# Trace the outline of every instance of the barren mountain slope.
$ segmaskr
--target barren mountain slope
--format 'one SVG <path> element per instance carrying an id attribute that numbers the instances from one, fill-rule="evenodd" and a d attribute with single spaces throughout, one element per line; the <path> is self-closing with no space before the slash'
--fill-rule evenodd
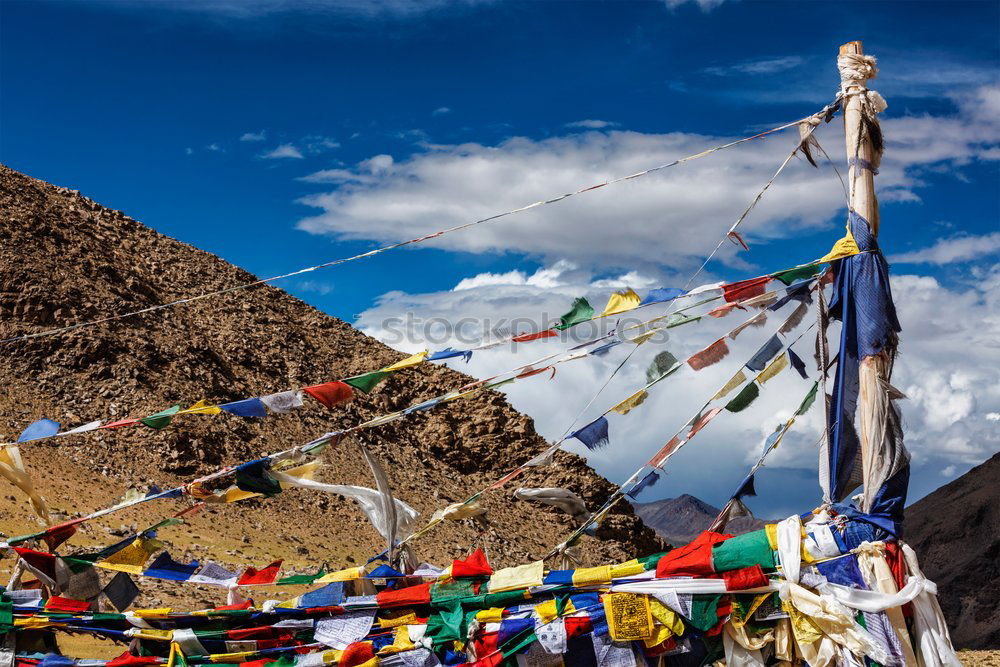
<path id="1" fill-rule="evenodd" d="M 670 498 L 644 503 L 634 503 L 634 508 L 637 515 L 661 537 L 671 544 L 677 546 L 686 544 L 712 525 L 720 510 L 697 498 L 688 494 L 684 494 L 675 498 Z M 764 527 L 764 521 L 750 517 L 739 517 L 729 522 L 724 532 L 732 534 L 741 534 Z"/>
<path id="2" fill-rule="evenodd" d="M 202 398 L 218 403 L 324 382 L 375 369 L 404 356 L 275 288 L 263 286 L 61 335 L 4 344 L 0 361 L 0 435 L 11 441 L 27 423 L 44 416 L 70 426 L 115 416 L 144 416 L 178 403 L 185 407 Z M 131 310 L 255 280 L 252 275 L 212 255 L 156 233 L 118 211 L 108 210 L 70 190 L 49 185 L 0 166 L 0 339 Z M 469 377 L 433 363 L 393 374 L 369 395 L 329 411 L 308 398 L 306 407 L 290 414 L 247 420 L 230 414 L 182 417 L 160 432 L 140 425 L 22 446 L 23 457 L 53 508 L 71 516 L 110 504 L 130 486 L 173 485 L 214 469 L 308 441 L 324 433 L 429 398 L 469 382 Z M 461 499 L 546 447 L 529 418 L 514 411 L 500 393 L 491 391 L 361 433 L 385 466 L 397 495 L 428 517 L 434 510 Z M 287 565 L 362 563 L 383 546 L 352 501 L 315 492 L 290 491 L 266 500 L 250 500 L 194 514 L 188 525 L 160 531 L 175 558 L 185 553 L 238 566 L 285 556 Z M 416 544 L 418 558 L 442 564 L 481 544 L 495 564 L 507 565 L 540 557 L 570 532 L 573 523 L 566 515 L 511 498 L 507 488 L 484 498 L 491 529 L 482 534 L 470 522 L 446 523 Z M 602 527 L 599 540 L 587 538 L 580 547 L 583 563 L 618 561 L 659 550 L 659 541 L 624 502 Z M 560 453 L 552 466 L 542 468 L 512 486 L 564 486 L 580 494 L 594 510 L 616 487 L 593 472 L 578 456 Z M 158 501 L 93 522 L 62 549 L 112 543 L 121 524 L 141 526 L 183 508 L 186 501 Z M 375 486 L 354 442 L 349 439 L 324 452 L 323 481 Z M 22 493 L 0 480 L 7 502 L 0 506 L 0 531 L 17 535 L 34 527 Z"/>

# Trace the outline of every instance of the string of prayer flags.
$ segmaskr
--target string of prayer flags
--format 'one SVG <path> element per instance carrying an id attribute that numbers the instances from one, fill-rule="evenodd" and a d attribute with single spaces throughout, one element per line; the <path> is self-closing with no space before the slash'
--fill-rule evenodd
<path id="1" fill-rule="evenodd" d="M 24 442 L 53 436 L 59 432 L 60 424 L 48 418 L 42 418 L 32 423 L 26 428 L 22 432 L 18 438 L 17 442 Z"/>
<path id="2" fill-rule="evenodd" d="M 773 335 L 769 340 L 765 342 L 762 346 L 745 365 L 749 369 L 758 372 L 763 371 L 767 363 L 784 347 L 782 341 L 777 335 Z"/>
<path id="3" fill-rule="evenodd" d="M 456 350 L 450 347 L 434 353 L 427 357 L 427 361 L 434 361 L 457 357 L 463 357 L 465 362 L 468 363 L 472 356 L 473 352 L 470 350 Z"/>
<path id="4" fill-rule="evenodd" d="M 585 445 L 590 450 L 594 450 L 606 447 L 609 443 L 609 437 L 608 422 L 606 417 L 602 416 L 566 437 L 571 438 L 575 438 Z"/>
<path id="5" fill-rule="evenodd" d="M 698 371 L 719 362 L 729 354 L 729 349 L 724 338 L 720 338 L 709 346 L 688 358 L 687 362 L 693 370 Z"/>
<path id="6" fill-rule="evenodd" d="M 280 559 L 271 563 L 262 569 L 258 570 L 249 565 L 236 582 L 237 586 L 260 585 L 269 585 L 274 583 L 277 579 L 282 562 Z"/>
<path id="7" fill-rule="evenodd" d="M 805 364 L 801 358 L 797 355 L 791 347 L 787 349 L 789 360 L 792 366 L 799 374 L 803 379 L 807 379 L 808 376 Z"/>
<path id="8" fill-rule="evenodd" d="M 335 381 L 307 387 L 303 387 L 303 391 L 318 401 L 323 405 L 328 408 L 348 402 L 353 398 L 353 391 L 352 387 L 344 382 Z"/>
<path id="9" fill-rule="evenodd" d="M 224 411 L 239 416 L 249 418 L 261 418 L 267 416 L 267 412 L 264 404 L 260 398 L 254 397 L 220 405 L 219 407 Z"/>
<path id="10" fill-rule="evenodd" d="M 649 291 L 639 304 L 641 306 L 669 301 L 673 300 L 688 293 L 684 290 L 679 288 L 657 288 Z"/>
<path id="11" fill-rule="evenodd" d="M 729 303 L 740 301 L 764 294 L 767 283 L 771 280 L 771 276 L 762 276 L 756 278 L 722 285 L 724 300 Z"/>
<path id="12" fill-rule="evenodd" d="M 390 374 L 385 371 L 374 371 L 369 373 L 355 377 L 342 380 L 347 384 L 365 393 L 369 393 L 384 379 Z"/>
<path id="13" fill-rule="evenodd" d="M 641 300 L 635 292 L 629 288 L 612 294 L 604 310 L 601 314 L 601 317 L 608 316 L 632 310 L 640 305 Z"/>
<path id="14" fill-rule="evenodd" d="M 756 378 L 756 382 L 762 385 L 789 366 L 787 355 L 782 353 L 777 356 Z"/>
<path id="15" fill-rule="evenodd" d="M 173 418 L 181 409 L 179 403 L 166 409 L 144 418 L 140 419 L 143 424 L 151 428 L 158 430 L 162 429 L 169 425 Z"/>
<path id="16" fill-rule="evenodd" d="M 654 470 L 648 473 L 626 493 L 635 500 L 642 491 L 655 485 L 659 480 L 659 474 Z"/>
<path id="17" fill-rule="evenodd" d="M 657 381 L 666 375 L 672 369 L 679 364 L 675 356 L 668 351 L 665 350 L 658 353 L 654 358 L 646 371 L 647 385 Z"/>
<path id="18" fill-rule="evenodd" d="M 734 413 L 739 412 L 747 408 L 759 395 L 759 388 L 756 382 L 750 382 L 732 399 L 726 404 L 725 409 Z"/>

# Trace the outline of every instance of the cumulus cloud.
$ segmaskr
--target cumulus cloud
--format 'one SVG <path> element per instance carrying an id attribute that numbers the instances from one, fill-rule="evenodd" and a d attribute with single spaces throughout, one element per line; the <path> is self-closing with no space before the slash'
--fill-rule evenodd
<path id="1" fill-rule="evenodd" d="M 705 68 L 704 72 L 715 76 L 752 75 L 764 75 L 773 74 L 798 67 L 807 61 L 801 56 L 793 55 L 749 60 L 726 66 L 716 66 Z"/>
<path id="2" fill-rule="evenodd" d="M 958 262 L 965 262 L 1000 253 L 1000 231 L 988 234 L 982 235 L 958 235 L 937 241 L 934 245 L 922 249 L 893 255 L 888 259 L 894 263 L 943 265 Z"/>
<path id="3" fill-rule="evenodd" d="M 266 140 L 266 135 L 265 131 L 261 130 L 260 132 L 247 132 L 241 135 L 239 139 L 242 142 L 258 142 Z"/>
<path id="4" fill-rule="evenodd" d="M 445 115 L 451 113 L 452 109 L 446 106 L 441 106 L 433 111 L 431 115 L 434 116 L 438 116 Z"/>
<path id="5" fill-rule="evenodd" d="M 927 276 L 903 275 L 893 277 L 893 289 L 903 328 L 901 352 L 892 382 L 909 397 L 901 402 L 908 446 L 913 456 L 913 489 L 931 490 L 940 484 L 941 471 L 949 465 L 957 475 L 1000 449 L 995 425 L 1000 408 L 1000 296 L 1000 269 L 968 288 L 952 289 Z M 585 295 L 596 308 L 602 307 L 612 288 L 568 262 L 529 273 L 483 274 L 462 280 L 454 290 L 424 294 L 388 293 L 354 323 L 363 331 L 407 352 L 468 344 L 493 332 L 520 333 L 549 326 L 578 296 Z M 645 383 L 645 369 L 656 354 L 666 348 L 681 359 L 697 351 L 751 315 L 734 313 L 722 319 L 704 318 L 701 322 L 671 330 L 666 340 L 658 339 L 642 346 L 588 409 L 584 408 L 628 351 L 623 345 L 603 357 L 591 357 L 561 365 L 552 381 L 541 375 L 503 387 L 515 407 L 533 417 L 538 431 L 551 440 L 589 421 Z M 691 493 L 716 504 L 724 502 L 758 454 L 763 440 L 779 423 L 790 416 L 811 384 L 789 369 L 767 383 L 758 401 L 743 413 L 724 413 L 672 460 L 660 494 Z M 696 373 L 687 368 L 652 389 L 648 401 L 627 416 L 610 415 L 612 447 L 591 453 L 574 441 L 567 448 L 586 457 L 598 471 L 620 483 L 664 444 L 771 334 L 788 312 L 788 307 L 761 329 L 749 329 L 731 344 L 731 355 L 721 363 Z M 759 502 L 765 516 L 777 517 L 816 502 L 817 442 L 824 422 L 818 404 L 798 422 L 769 460 L 759 489 L 773 500 Z M 454 363 L 455 367 L 479 377 L 488 377 L 607 331 L 585 326 L 574 336 L 475 352 L 470 364 Z M 811 365 L 812 333 L 796 343 L 795 350 Z M 661 314 L 666 307 L 655 305 L 632 314 L 644 319 Z"/>
<path id="6" fill-rule="evenodd" d="M 304 155 L 297 147 L 289 143 L 285 143 L 279 145 L 273 149 L 264 153 L 259 156 L 265 159 L 303 159 Z"/>
<path id="7" fill-rule="evenodd" d="M 403 161 L 379 154 L 350 168 L 326 170 L 304 177 L 306 181 L 335 184 L 337 188 L 302 199 L 320 213 L 299 221 L 300 229 L 342 238 L 391 242 L 476 220 L 664 163 L 727 141 L 726 137 L 682 133 L 656 134 L 609 130 L 534 140 L 517 136 L 492 147 L 480 144 L 431 145 Z M 685 270 L 697 265 L 786 155 L 796 138 L 783 134 L 505 218 L 502 224 L 487 224 L 433 241 L 438 248 L 474 252 L 512 251 L 532 255 L 547 263 L 566 258 L 582 267 L 603 266 L 645 269 L 666 264 Z M 980 89 L 961 98 L 959 111 L 953 115 L 888 117 L 883 124 L 889 147 L 878 182 L 883 201 L 918 201 L 922 169 L 992 159 L 1000 139 L 1000 87 Z M 817 170 L 799 160 L 786 171 L 744 225 L 745 236 L 752 244 L 832 226 L 842 212 L 843 194 L 839 183 L 828 168 Z M 820 128 L 820 140 L 830 147 L 842 145 L 841 129 L 837 123 Z M 720 258 L 732 261 L 736 249 L 725 246 Z"/>

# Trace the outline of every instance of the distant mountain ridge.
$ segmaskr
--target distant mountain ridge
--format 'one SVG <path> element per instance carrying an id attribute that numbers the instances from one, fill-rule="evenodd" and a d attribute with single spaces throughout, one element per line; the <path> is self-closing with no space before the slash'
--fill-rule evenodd
<path id="1" fill-rule="evenodd" d="M 636 514 L 663 539 L 676 546 L 685 544 L 709 527 L 719 513 L 719 509 L 689 494 L 684 494 L 678 497 L 643 503 L 633 503 Z M 740 534 L 765 527 L 763 520 L 747 517 L 741 517 L 731 522 L 725 530 L 730 533 Z"/>
<path id="2" fill-rule="evenodd" d="M 985 462 L 907 508 L 904 539 L 917 551 L 924 574 L 938 585 L 940 603 L 956 648 L 1000 648 L 1000 482 L 1000 452 Z"/>

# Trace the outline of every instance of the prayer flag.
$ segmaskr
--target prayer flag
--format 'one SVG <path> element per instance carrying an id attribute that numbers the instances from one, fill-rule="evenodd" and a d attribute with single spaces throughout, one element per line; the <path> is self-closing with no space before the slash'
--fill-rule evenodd
<path id="1" fill-rule="evenodd" d="M 139 423 L 139 419 L 129 418 L 124 418 L 103 425 L 99 428 L 106 429 L 113 429 L 121 427 L 135 424 Z"/>
<path id="2" fill-rule="evenodd" d="M 698 371 L 719 362 L 729 354 L 729 349 L 724 338 L 720 338 L 709 346 L 691 356 L 687 361 L 689 365 L 693 370 Z"/>
<path id="3" fill-rule="evenodd" d="M 318 589 L 306 593 L 300 596 L 297 606 L 301 608 L 324 607 L 339 605 L 343 601 L 344 595 L 344 582 L 334 582 L 325 585 Z"/>
<path id="4" fill-rule="evenodd" d="M 657 354 L 646 371 L 647 384 L 657 381 L 677 365 L 677 358 L 668 351 L 664 350 Z"/>
<path id="5" fill-rule="evenodd" d="M 73 613 L 85 611 L 89 608 L 90 604 L 87 600 L 78 600 L 56 596 L 52 596 L 46 602 L 44 607 L 46 611 L 57 611 Z"/>
<path id="6" fill-rule="evenodd" d="M 481 548 L 477 548 L 470 556 L 463 560 L 453 560 L 451 573 L 452 577 L 481 577 L 488 576 L 493 574 L 493 570 L 488 563 L 486 557 Z"/>
<path id="7" fill-rule="evenodd" d="M 100 428 L 102 423 L 101 420 L 96 420 L 74 428 L 70 430 L 61 432 L 57 434 L 59 437 L 78 434 L 91 431 Z"/>
<path id="8" fill-rule="evenodd" d="M 763 326 L 767 320 L 767 312 L 762 312 L 739 325 L 729 332 L 728 336 L 733 340 L 737 339 L 738 335 L 748 328 L 758 328 Z"/>
<path id="9" fill-rule="evenodd" d="M 691 439 L 713 419 L 717 415 L 722 411 L 722 408 L 712 408 L 698 415 L 693 421 L 690 429 L 686 437 L 688 441 Z"/>
<path id="10" fill-rule="evenodd" d="M 154 429 L 159 430 L 169 425 L 173 418 L 180 410 L 180 403 L 145 418 L 139 419 L 143 424 Z"/>
<path id="11" fill-rule="evenodd" d="M 595 312 L 593 308 L 584 296 L 575 299 L 569 311 L 560 317 L 560 323 L 554 328 L 562 330 L 583 322 L 591 320 Z"/>
<path id="12" fill-rule="evenodd" d="M 201 399 L 186 409 L 179 412 L 178 414 L 193 414 L 216 415 L 221 412 L 221 408 L 215 405 L 208 403 L 205 399 Z"/>
<path id="13" fill-rule="evenodd" d="M 418 365 L 424 362 L 429 352 L 425 350 L 424 351 L 414 354 L 381 369 L 381 371 L 386 373 L 396 371 Z"/>
<path id="14" fill-rule="evenodd" d="M 126 572 L 117 572 L 103 589 L 102 592 L 112 606 L 120 612 L 124 612 L 138 596 L 140 593 L 139 589 Z"/>
<path id="15" fill-rule="evenodd" d="M 800 266 L 774 274 L 773 277 L 787 286 L 795 282 L 813 277 L 819 272 L 820 264 L 819 262 L 810 264 Z"/>
<path id="16" fill-rule="evenodd" d="M 142 574 L 144 576 L 177 581 L 187 581 L 199 567 L 199 563 L 197 560 L 187 564 L 174 561 L 165 550 L 150 564 Z"/>
<path id="17" fill-rule="evenodd" d="M 721 318 L 726 316 L 732 312 L 735 309 L 746 310 L 742 304 L 733 302 L 735 303 L 726 303 L 718 306 L 709 311 L 707 315 L 714 318 Z"/>
<path id="18" fill-rule="evenodd" d="M 775 334 L 765 343 L 745 365 L 749 369 L 753 371 L 759 372 L 763 370 L 768 362 L 782 350 L 783 346 L 781 339 Z"/>
<path id="19" fill-rule="evenodd" d="M 612 408 L 611 411 L 622 415 L 627 415 L 630 411 L 643 403 L 648 396 L 648 392 L 644 389 L 642 389 L 628 397 Z"/>
<path id="20" fill-rule="evenodd" d="M 745 496 L 756 496 L 756 492 L 754 486 L 754 474 L 749 474 L 743 481 L 733 496 L 733 498 L 739 499 Z"/>
<path id="21" fill-rule="evenodd" d="M 345 403 L 349 401 L 353 398 L 353 390 L 351 386 L 339 381 L 335 381 L 313 386 L 305 387 L 302 390 L 307 393 L 326 407 L 331 408 L 339 404 Z"/>
<path id="22" fill-rule="evenodd" d="M 47 418 L 43 418 L 36 421 L 29 425 L 20 435 L 17 442 L 24 442 L 53 436 L 57 434 L 60 427 L 59 423 Z"/>
<path id="23" fill-rule="evenodd" d="M 711 400 L 714 401 L 722 398 L 729 394 L 731 391 L 745 382 L 747 378 L 742 369 L 741 369 L 713 396 Z"/>
<path id="24" fill-rule="evenodd" d="M 795 413 L 796 416 L 803 416 L 809 409 L 815 400 L 818 389 L 818 382 L 816 382 L 811 389 L 798 408 Z"/>
<path id="25" fill-rule="evenodd" d="M 657 288 L 649 291 L 639 304 L 643 306 L 651 304 L 669 301 L 686 294 L 685 290 L 678 288 Z"/>
<path id="26" fill-rule="evenodd" d="M 788 348 L 788 352 L 789 360 L 792 366 L 800 375 L 803 379 L 807 379 L 808 376 L 805 364 L 801 358 L 796 354 L 792 348 Z"/>
<path id="27" fill-rule="evenodd" d="M 808 306 L 804 303 L 800 303 L 797 307 L 788 317 L 779 329 L 779 333 L 786 334 L 792 331 L 801 323 L 808 311 Z"/>
<path id="28" fill-rule="evenodd" d="M 361 391 L 367 394 L 379 384 L 390 373 L 383 371 L 375 371 L 359 376 L 345 379 L 344 382 Z"/>
<path id="29" fill-rule="evenodd" d="M 137 575 L 142 573 L 144 564 L 151 554 L 162 547 L 162 543 L 157 540 L 140 536 L 134 540 L 126 547 L 116 552 L 96 565 L 102 568 L 125 572 Z"/>
<path id="30" fill-rule="evenodd" d="M 771 280 L 771 276 L 763 276 L 747 280 L 723 285 L 723 295 L 726 302 L 734 302 L 762 295 L 765 291 L 767 283 Z"/>
<path id="31" fill-rule="evenodd" d="M 857 254 L 861 251 L 849 227 L 844 237 L 838 240 L 831 249 L 830 252 L 819 260 L 820 263 L 830 262 Z"/>
<path id="32" fill-rule="evenodd" d="M 291 585 L 312 584 L 325 575 L 324 567 L 320 566 L 316 572 L 311 574 L 300 574 L 290 575 L 283 577 L 276 582 L 276 585 Z"/>
<path id="33" fill-rule="evenodd" d="M 556 332 L 551 329 L 546 330 L 534 333 L 523 334 L 512 338 L 512 342 L 528 342 L 540 339 L 557 336 Z"/>
<path id="34" fill-rule="evenodd" d="M 269 585 L 274 583 L 278 576 L 282 561 L 279 559 L 259 570 L 252 567 L 247 567 L 236 582 L 237 586 L 256 585 Z"/>
<path id="35" fill-rule="evenodd" d="M 226 587 L 235 583 L 237 579 L 237 575 L 216 563 L 209 561 L 208 560 L 198 573 L 190 577 L 188 581 L 196 583 Z"/>
<path id="36" fill-rule="evenodd" d="M 577 439 L 585 445 L 588 449 L 593 450 L 606 447 L 609 443 L 608 421 L 603 415 L 589 424 L 570 434 L 568 437 Z"/>
<path id="37" fill-rule="evenodd" d="M 784 354 L 780 354 L 756 377 L 756 382 L 762 385 L 788 367 L 788 357 Z"/>
<path id="38" fill-rule="evenodd" d="M 466 363 L 471 359 L 473 352 L 470 350 L 456 350 L 450 347 L 434 353 L 427 358 L 428 361 L 433 361 L 446 359 L 456 357 L 463 357 Z"/>
<path id="39" fill-rule="evenodd" d="M 271 413 L 285 414 L 303 406 L 302 391 L 285 391 L 261 397 L 260 399 Z"/>
<path id="40" fill-rule="evenodd" d="M 682 443 L 679 437 L 675 435 L 671 440 L 667 443 L 652 457 L 648 463 L 649 467 L 661 468 L 663 464 L 669 457 Z"/>
<path id="41" fill-rule="evenodd" d="M 539 560 L 528 564 L 505 568 L 494 572 L 489 581 L 489 589 L 490 593 L 529 588 L 542 585 L 544 576 L 544 562 Z"/>
<path id="42" fill-rule="evenodd" d="M 768 309 L 775 312 L 789 302 L 793 300 L 808 304 L 812 302 L 812 281 L 808 280 L 793 285 L 786 289 L 785 294 L 773 304 Z"/>
<path id="43" fill-rule="evenodd" d="M 254 397 L 220 405 L 219 407 L 224 411 L 239 416 L 248 418 L 253 417 L 267 417 L 267 412 L 264 403 L 258 397 Z"/>
<path id="44" fill-rule="evenodd" d="M 756 382 L 752 382 L 747 385 L 731 400 L 726 404 L 725 409 L 734 413 L 742 411 L 750 405 L 759 395 L 759 388 Z"/>
<path id="45" fill-rule="evenodd" d="M 626 289 L 612 294 L 601 316 L 608 316 L 631 310 L 637 307 L 641 301 L 637 294 L 631 288 Z"/>
<path id="46" fill-rule="evenodd" d="M 628 491 L 626 492 L 634 501 L 644 489 L 649 488 L 656 484 L 659 479 L 659 474 L 655 471 L 651 471 L 640 480 Z"/>
<path id="47" fill-rule="evenodd" d="M 239 465 L 236 469 L 235 476 L 236 485 L 240 490 L 270 496 L 276 495 L 282 491 L 279 481 L 269 474 L 270 460 L 265 458 Z"/>

